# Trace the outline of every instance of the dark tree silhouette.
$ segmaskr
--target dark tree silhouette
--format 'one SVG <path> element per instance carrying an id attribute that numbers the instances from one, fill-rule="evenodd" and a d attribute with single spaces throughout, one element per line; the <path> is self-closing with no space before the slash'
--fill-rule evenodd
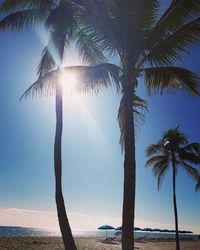
<path id="1" fill-rule="evenodd" d="M 150 145 L 147 149 L 146 154 L 149 158 L 145 166 L 152 166 L 153 175 L 157 178 L 158 183 L 157 184 L 158 190 L 159 190 L 164 177 L 169 169 L 171 168 L 172 172 L 173 197 L 174 215 L 175 220 L 176 240 L 176 250 L 180 250 L 179 236 L 178 231 L 178 212 L 176 198 L 176 178 L 178 171 L 180 167 L 184 169 L 195 181 L 198 179 L 198 170 L 192 166 L 195 165 L 200 164 L 200 159 L 199 155 L 200 151 L 200 143 L 193 143 L 189 144 L 186 136 L 180 132 L 178 128 L 168 130 L 164 133 L 162 139 L 158 141 L 158 143 Z"/>

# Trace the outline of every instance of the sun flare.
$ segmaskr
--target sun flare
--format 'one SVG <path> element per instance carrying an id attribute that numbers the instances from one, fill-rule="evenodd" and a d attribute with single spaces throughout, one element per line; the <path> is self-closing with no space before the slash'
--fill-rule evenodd
<path id="1" fill-rule="evenodd" d="M 78 80 L 76 75 L 74 73 L 62 72 L 60 80 L 60 82 L 62 86 L 64 95 L 66 95 L 70 96 L 76 94 L 77 94 L 77 84 Z"/>

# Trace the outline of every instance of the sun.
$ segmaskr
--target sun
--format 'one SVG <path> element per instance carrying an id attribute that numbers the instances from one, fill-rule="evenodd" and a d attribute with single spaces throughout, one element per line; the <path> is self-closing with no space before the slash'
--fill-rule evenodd
<path id="1" fill-rule="evenodd" d="M 60 79 L 60 83 L 62 86 L 63 90 L 63 94 L 69 96 L 71 96 L 77 94 L 77 84 L 78 80 L 76 75 L 75 73 L 63 72 L 62 71 Z"/>

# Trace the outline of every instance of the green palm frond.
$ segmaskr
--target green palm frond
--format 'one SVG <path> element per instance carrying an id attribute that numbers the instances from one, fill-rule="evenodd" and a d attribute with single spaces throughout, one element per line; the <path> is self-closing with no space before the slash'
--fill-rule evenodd
<path id="1" fill-rule="evenodd" d="M 136 4 L 133 0 L 132 2 L 133 8 L 132 13 L 134 16 L 133 24 L 134 23 L 135 23 L 136 29 L 140 29 L 148 30 L 152 28 L 155 24 L 158 18 L 158 16 L 160 9 L 160 1 L 158 0 L 150 0 L 148 1 L 138 1 Z M 142 12 L 142 16 L 141 14 Z"/>
<path id="2" fill-rule="evenodd" d="M 196 184 L 195 191 L 196 191 L 200 190 L 200 176 L 199 176 Z"/>
<path id="3" fill-rule="evenodd" d="M 134 94 L 133 101 L 133 117 L 136 128 L 135 132 L 137 133 L 137 131 L 141 128 L 145 121 L 145 111 L 147 111 L 148 110 L 146 101 L 135 95 Z M 124 150 L 125 138 L 125 102 L 124 95 L 121 100 L 120 105 L 118 112 L 118 119 L 120 130 L 120 143 L 122 151 Z"/>
<path id="4" fill-rule="evenodd" d="M 69 68 L 71 68 L 71 72 L 77 75 L 77 78 L 81 80 L 79 85 L 81 90 L 85 92 L 92 92 L 90 91 L 96 92 L 94 93 L 99 92 L 102 88 L 106 88 L 109 86 L 115 86 L 118 93 L 121 89 L 121 83 L 120 81 L 122 72 L 120 67 L 117 66 L 113 64 L 107 63 L 105 63 L 94 66 L 81 66 L 67 67 L 63 69 L 69 71 L 68 67 Z"/>
<path id="5" fill-rule="evenodd" d="M 118 48 L 119 47 L 116 40 L 112 37 L 112 32 L 109 33 L 110 26 L 106 26 L 109 28 L 103 28 L 105 29 L 103 33 L 102 33 L 96 29 L 96 27 L 92 25 L 89 25 L 83 28 L 82 29 L 82 33 L 83 31 L 86 35 L 87 33 L 87 39 L 94 42 L 100 51 L 104 51 L 104 54 L 109 58 L 116 55 L 116 48 Z"/>
<path id="6" fill-rule="evenodd" d="M 155 156 L 154 156 L 147 160 L 145 167 L 146 167 L 150 166 L 159 162 L 163 162 L 168 160 L 168 156 L 164 155 L 157 155 Z"/>
<path id="7" fill-rule="evenodd" d="M 198 176 L 198 170 L 190 165 L 184 161 L 183 162 L 182 160 L 181 165 L 186 172 L 195 180 L 197 180 Z"/>
<path id="8" fill-rule="evenodd" d="M 200 13 L 200 4 L 199 0 L 174 0 L 169 7 L 161 17 L 156 26 L 152 35 L 159 35 L 161 36 L 165 33 L 171 33 L 178 30 L 179 29 L 189 22 L 193 20 L 194 17 Z"/>
<path id="9" fill-rule="evenodd" d="M 35 82 L 24 92 L 20 98 L 20 100 L 25 99 L 23 98 L 33 97 L 31 98 L 45 96 L 50 96 L 54 94 L 56 89 L 56 84 L 58 83 L 59 79 L 59 72 L 58 70 L 54 70 L 41 77 Z"/>
<path id="10" fill-rule="evenodd" d="M 39 9 L 37 8 L 44 9 L 49 9 L 53 6 L 51 5 L 55 5 L 54 1 L 50 0 L 16 0 L 4 0 L 2 4 L 1 2 L 0 9 L 0 11 L 3 12 L 12 11 L 10 10 L 19 9 L 35 9 L 33 8 Z"/>
<path id="11" fill-rule="evenodd" d="M 77 66 L 65 67 L 61 70 L 67 73 L 72 73 L 76 75 L 79 80 L 77 88 L 78 90 L 87 91 L 92 91 L 97 92 L 101 90 L 102 88 L 106 88 L 110 85 L 115 84 L 117 90 L 119 91 L 121 87 L 120 82 L 120 68 L 114 65 L 110 64 L 102 64 L 95 66 Z M 20 99 L 22 99 L 30 96 L 34 97 L 39 96 L 46 96 L 51 95 L 55 93 L 56 85 L 59 81 L 59 79 L 61 72 L 60 70 L 54 70 L 41 77 L 28 88 L 21 97 Z"/>
<path id="12" fill-rule="evenodd" d="M 163 149 L 163 140 L 161 140 L 156 144 L 151 144 L 151 145 L 147 147 L 146 152 L 146 156 L 149 157 L 150 157 L 159 153 L 165 153 Z"/>
<path id="13" fill-rule="evenodd" d="M 84 31 L 84 29 L 79 28 L 77 24 L 77 30 L 75 34 L 74 34 L 77 47 L 79 54 L 82 58 L 84 62 L 88 63 L 88 62 L 93 65 L 101 63 L 106 61 L 106 58 L 103 52 L 98 46 L 98 44 L 93 41 L 88 33 Z"/>
<path id="14" fill-rule="evenodd" d="M 182 147 L 179 151 L 179 157 L 183 160 L 188 162 L 192 164 L 200 164 L 200 156 L 197 155 L 192 152 L 189 152 L 187 151 L 183 148 Z"/>
<path id="15" fill-rule="evenodd" d="M 200 153 L 199 155 L 200 149 L 200 143 L 192 143 L 188 144 L 188 145 L 184 147 L 184 149 L 187 153 L 187 151 L 195 153 L 196 155 L 200 157 Z"/>
<path id="16" fill-rule="evenodd" d="M 61 30 L 67 32 L 69 31 L 69 27 L 71 32 L 71 29 L 74 18 L 74 9 L 71 2 L 69 1 L 61 1 L 61 3 L 51 11 L 45 23 L 46 27 L 51 29 L 52 28 L 55 30 Z"/>
<path id="17" fill-rule="evenodd" d="M 150 50 L 150 51 L 144 59 L 145 62 L 150 64 L 157 65 L 170 65 L 179 60 L 183 60 L 185 55 L 190 53 L 189 52 L 189 48 L 198 43 L 199 43 L 200 35 L 200 17 L 185 25 L 174 33 L 172 34 L 167 34 L 166 36 L 160 37 L 158 41 L 155 40 L 155 41 L 150 38 L 151 40 L 147 41 L 147 46 L 154 46 L 148 50 Z M 155 43 L 154 45 L 152 44 Z"/>
<path id="18" fill-rule="evenodd" d="M 159 174 L 157 176 L 157 186 L 158 192 L 160 190 L 161 186 L 161 185 L 166 174 L 169 169 L 168 166 L 168 164 L 166 163 L 164 164 L 163 162 L 163 166 L 160 170 Z"/>
<path id="19" fill-rule="evenodd" d="M 3 30 L 7 29 L 15 31 L 18 31 L 25 27 L 29 28 L 30 27 L 37 25 L 38 25 L 45 20 L 47 14 L 47 10 L 45 9 L 29 9 L 25 10 L 21 10 L 16 12 L 14 12 L 3 18 L 0 22 L 0 29 Z"/>
<path id="20" fill-rule="evenodd" d="M 42 57 L 38 66 L 38 68 L 37 72 L 39 76 L 39 78 L 45 75 L 49 72 L 53 70 L 55 70 L 56 66 L 56 63 L 53 57 L 52 56 L 50 48 L 50 44 L 44 48 L 42 52 Z"/>
<path id="21" fill-rule="evenodd" d="M 164 147 L 168 150 L 172 150 L 178 152 L 183 147 L 188 144 L 188 142 L 187 138 L 184 134 L 180 132 L 178 127 L 167 130 L 167 131 L 164 132 L 162 137 L 164 142 L 168 141 L 171 143 L 166 147 L 165 143 L 164 145 L 163 143 L 163 147 Z"/>
<path id="22" fill-rule="evenodd" d="M 178 67 L 164 67 L 158 68 L 154 67 L 156 68 L 148 68 L 143 70 L 145 79 L 145 82 L 150 94 L 154 93 L 158 93 L 157 92 L 162 94 L 165 89 L 171 93 L 177 92 L 175 91 L 185 92 L 185 91 L 189 92 L 193 95 L 199 95 L 199 89 L 200 78 L 194 73 L 186 69 L 185 69 Z"/>
<path id="23" fill-rule="evenodd" d="M 154 164 L 152 168 L 152 172 L 155 177 L 157 177 L 157 186 L 158 190 L 159 190 L 165 175 L 169 168 L 168 167 L 168 160 L 167 162 L 164 158 L 164 160 L 158 162 Z"/>
<path id="24" fill-rule="evenodd" d="M 146 163 L 146 166 L 153 166 L 153 175 L 157 177 L 158 185 L 158 189 L 159 189 L 164 177 L 166 172 L 170 165 L 175 166 L 175 174 L 177 174 L 178 167 L 182 167 L 197 183 L 196 185 L 196 189 L 200 188 L 199 185 L 199 171 L 193 165 L 200 165 L 200 148 L 199 143 L 194 143 L 188 144 L 187 136 L 179 131 L 179 126 L 176 126 L 176 128 L 170 129 L 164 132 L 161 140 L 157 144 L 153 144 L 149 146 L 146 150 L 146 154 L 149 158 Z"/>

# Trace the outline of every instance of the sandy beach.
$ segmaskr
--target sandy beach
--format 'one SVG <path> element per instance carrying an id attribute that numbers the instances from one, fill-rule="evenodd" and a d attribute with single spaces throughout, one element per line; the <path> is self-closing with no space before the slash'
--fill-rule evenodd
<path id="1" fill-rule="evenodd" d="M 20 237 L 21 238 L 0 238 L 0 250 L 16 250 L 14 249 L 25 250 L 62 250 L 64 249 L 63 244 L 61 238 L 57 237 L 43 237 L 41 238 L 37 237 L 27 238 L 29 237 L 24 238 Z M 94 238 L 75 238 L 78 249 L 79 250 L 114 250 L 121 249 L 121 245 L 119 241 L 106 241 L 102 239 Z M 175 250 L 175 241 L 150 240 L 146 241 L 147 240 L 137 240 L 136 243 L 135 249 L 146 250 Z M 200 250 L 200 241 L 181 241 L 181 250 Z"/>

